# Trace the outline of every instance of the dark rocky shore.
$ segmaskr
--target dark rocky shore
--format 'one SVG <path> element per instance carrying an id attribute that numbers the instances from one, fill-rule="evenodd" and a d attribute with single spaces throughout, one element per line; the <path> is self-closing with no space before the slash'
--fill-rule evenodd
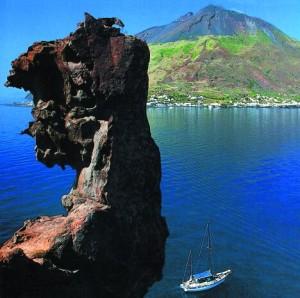
<path id="1" fill-rule="evenodd" d="M 161 193 L 160 189 L 161 167 L 159 150 L 151 137 L 146 111 L 148 84 L 147 71 L 150 51 L 144 42 L 134 37 L 122 35 L 116 26 L 124 26 L 117 18 L 96 19 L 86 13 L 85 21 L 79 24 L 77 30 L 66 38 L 54 41 L 34 43 L 28 50 L 12 63 L 12 69 L 6 85 L 27 90 L 33 94 L 34 106 L 32 113 L 35 120 L 23 131 L 36 139 L 36 158 L 50 168 L 55 165 L 70 166 L 76 170 L 77 176 L 70 193 L 61 198 L 68 214 L 50 217 L 44 216 L 27 221 L 0 249 L 0 298 L 24 297 L 143 297 L 150 286 L 161 278 L 164 261 L 164 248 L 168 232 L 166 223 L 161 214 Z"/>

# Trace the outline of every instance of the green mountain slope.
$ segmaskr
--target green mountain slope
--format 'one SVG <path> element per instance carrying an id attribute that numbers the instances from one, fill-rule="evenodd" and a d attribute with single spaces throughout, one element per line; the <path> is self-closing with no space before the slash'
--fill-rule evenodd
<path id="1" fill-rule="evenodd" d="M 268 35 L 262 31 L 258 31 L 254 34 L 248 34 L 211 36 L 200 36 L 193 40 L 181 40 L 173 42 L 150 44 L 151 59 L 149 68 L 150 88 L 150 93 L 207 94 L 217 97 L 230 96 L 239 96 L 244 94 L 286 95 L 300 95 L 300 43 L 291 39 L 283 34 L 275 37 L 282 42 L 276 42 Z"/>

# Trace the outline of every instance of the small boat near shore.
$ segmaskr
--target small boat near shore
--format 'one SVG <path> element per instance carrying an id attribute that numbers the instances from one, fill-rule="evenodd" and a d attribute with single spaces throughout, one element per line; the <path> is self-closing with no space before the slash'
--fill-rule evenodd
<path id="1" fill-rule="evenodd" d="M 196 273 L 193 272 L 193 267 L 192 252 L 190 251 L 182 283 L 181 282 L 180 286 L 185 292 L 199 292 L 208 290 L 216 287 L 223 283 L 226 279 L 231 273 L 231 270 L 229 269 L 225 271 L 217 273 L 213 273 L 212 266 L 212 246 L 211 241 L 210 226 L 208 222 L 205 231 L 205 233 L 200 250 L 199 257 L 200 257 L 202 252 L 206 236 L 207 236 L 208 263 L 209 267 L 207 271 Z M 187 280 L 185 280 L 187 273 L 188 267 L 190 268 L 190 272 L 189 276 Z"/>

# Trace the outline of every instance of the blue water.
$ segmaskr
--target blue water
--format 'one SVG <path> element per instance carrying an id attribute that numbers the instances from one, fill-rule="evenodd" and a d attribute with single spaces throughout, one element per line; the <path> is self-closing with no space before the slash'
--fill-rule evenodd
<path id="1" fill-rule="evenodd" d="M 162 181 L 163 203 L 162 211 L 168 222 L 170 233 L 166 249 L 166 262 L 163 280 L 152 287 L 146 298 L 173 297 L 259 297 L 300 297 L 300 129 L 300 109 L 237 109 L 163 108 L 147 110 L 153 136 L 160 147 L 162 158 L 163 177 Z M 64 212 L 60 204 L 60 196 L 68 192 L 72 184 L 74 173 L 71 169 L 63 171 L 57 167 L 50 169 L 35 161 L 33 151 L 34 141 L 27 136 L 17 135 L 30 119 L 30 109 L 0 106 L 0 241 L 8 237 L 26 218 L 44 214 L 55 214 Z M 225 284 L 216 289 L 201 295 L 184 295 L 177 285 L 181 282 L 189 249 L 193 248 L 196 256 L 205 225 L 209 220 L 212 226 L 214 253 L 214 268 L 220 271 L 230 268 L 234 272 Z"/>
<path id="2" fill-rule="evenodd" d="M 15 107 L 0 105 L 0 242 L 10 237 L 17 227 L 20 227 L 26 219 L 42 215 L 52 215 L 66 213 L 60 203 L 60 199 L 62 195 L 68 193 L 71 189 L 75 174 L 70 168 L 63 171 L 58 167 L 49 169 L 35 160 L 34 148 L 35 144 L 34 140 L 30 137 L 26 135 L 20 135 L 21 131 L 28 126 L 28 121 L 32 121 L 31 112 L 31 108 Z"/>

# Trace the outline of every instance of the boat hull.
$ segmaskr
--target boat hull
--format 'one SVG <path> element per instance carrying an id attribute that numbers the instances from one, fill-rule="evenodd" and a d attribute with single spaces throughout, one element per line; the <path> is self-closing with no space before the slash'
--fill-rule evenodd
<path id="1" fill-rule="evenodd" d="M 211 283 L 206 284 L 202 283 L 195 283 L 185 282 L 180 285 L 181 288 L 186 292 L 200 292 L 209 290 L 218 286 L 224 282 L 228 276 L 229 275 L 231 274 L 231 270 L 228 270 L 217 274 L 216 276 L 221 275 L 222 275 L 222 277 L 215 281 Z"/>

